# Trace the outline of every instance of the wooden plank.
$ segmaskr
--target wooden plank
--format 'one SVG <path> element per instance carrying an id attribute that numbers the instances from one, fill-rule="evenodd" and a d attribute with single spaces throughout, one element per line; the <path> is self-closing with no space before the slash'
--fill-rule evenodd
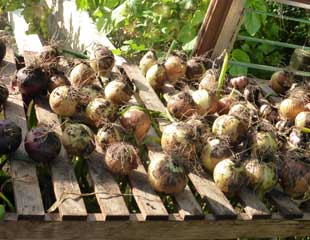
<path id="1" fill-rule="evenodd" d="M 242 203 L 243 203 L 245 212 L 248 214 L 251 219 L 260 219 L 269 218 L 271 217 L 271 213 L 270 212 L 264 204 L 257 196 L 254 191 L 247 188 L 244 188 L 239 194 L 238 196 Z"/>
<path id="2" fill-rule="evenodd" d="M 69 158 L 63 146 L 59 155 L 51 164 L 52 182 L 54 189 L 56 200 L 61 202 L 58 208 L 61 216 L 63 220 L 76 219 L 84 219 L 87 217 L 87 213 L 83 198 L 77 196 L 81 193 L 75 174 L 73 166 L 69 162 Z M 52 126 L 54 131 L 61 137 L 62 133 L 58 116 L 51 111 L 47 102 L 47 99 L 40 98 L 35 100 L 35 109 L 37 117 L 39 124 L 46 124 Z M 64 198 L 64 194 L 66 194 L 66 198 Z"/>
<path id="3" fill-rule="evenodd" d="M 277 208 L 280 213 L 283 217 L 291 219 L 294 218 L 299 218 L 303 217 L 303 213 L 289 197 L 280 191 L 275 189 L 273 189 L 267 196 Z"/>
<path id="4" fill-rule="evenodd" d="M 310 9 L 310 4 L 309 0 L 273 0 L 273 1 L 287 5 L 288 5 L 292 6 L 306 9 Z"/>
<path id="5" fill-rule="evenodd" d="M 262 91 L 264 96 L 265 96 L 269 99 L 275 104 L 280 103 L 282 100 L 282 98 L 278 97 L 277 93 L 269 86 L 269 81 L 267 80 L 260 79 L 254 78 L 250 78 L 250 82 L 259 86 Z"/>
<path id="6" fill-rule="evenodd" d="M 44 219 L 44 209 L 38 179 L 36 173 L 36 166 L 29 158 L 24 148 L 23 141 L 18 150 L 10 156 L 10 167 L 13 183 L 13 187 L 16 209 L 19 219 Z M 14 78 L 14 75 L 16 70 L 13 50 L 8 47 L 5 59 L 1 65 L 1 81 L 5 83 L 9 90 L 10 94 L 5 109 L 5 114 L 7 119 L 14 121 L 17 125 L 21 127 L 23 136 L 22 139 L 24 139 L 27 129 L 27 125 L 22 97 L 19 93 L 15 93 L 11 87 L 11 82 Z"/>
<path id="7" fill-rule="evenodd" d="M 97 201 L 102 213 L 104 220 L 129 220 L 129 212 L 119 187 L 110 173 L 103 167 L 102 160 L 105 156 L 101 152 L 98 148 L 89 156 L 87 163 L 89 170 L 90 175 L 92 180 L 94 184 L 94 191 L 97 192 L 96 195 Z"/>

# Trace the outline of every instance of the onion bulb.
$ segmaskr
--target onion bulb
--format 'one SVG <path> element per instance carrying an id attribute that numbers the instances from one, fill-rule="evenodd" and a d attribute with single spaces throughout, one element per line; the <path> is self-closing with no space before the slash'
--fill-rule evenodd
<path id="1" fill-rule="evenodd" d="M 153 159 L 149 165 L 148 170 L 148 179 L 152 187 L 158 192 L 169 194 L 176 194 L 180 192 L 185 188 L 187 183 L 187 179 L 185 171 L 183 167 L 177 164 L 167 155 L 157 155 L 157 158 Z"/>
<path id="2" fill-rule="evenodd" d="M 307 85 L 300 85 L 296 87 L 289 91 L 289 95 L 288 96 L 289 98 L 293 98 L 302 99 L 305 104 L 310 103 L 310 87 Z"/>
<path id="3" fill-rule="evenodd" d="M 96 136 L 96 140 L 97 144 L 101 147 L 102 150 L 105 150 L 111 144 L 119 141 L 119 133 L 117 128 L 112 125 L 108 124 L 104 126 L 100 128 L 99 128 Z"/>
<path id="4" fill-rule="evenodd" d="M 278 149 L 278 145 L 274 135 L 270 132 L 261 131 L 256 133 L 252 136 L 252 151 L 255 155 L 256 153 L 256 157 L 260 157 L 261 159 L 265 159 L 271 157 L 273 157 L 276 152 Z"/>
<path id="5" fill-rule="evenodd" d="M 37 127 L 30 130 L 26 135 L 24 142 L 25 149 L 31 159 L 39 163 L 48 164 L 57 157 L 61 149 L 61 142 L 59 138 L 55 132 L 51 131 L 49 127 L 44 125 L 42 125 Z"/>
<path id="6" fill-rule="evenodd" d="M 103 98 L 104 96 L 104 91 L 100 86 L 95 84 L 90 84 L 92 85 L 87 85 L 79 89 L 79 104 L 83 106 L 87 106 L 89 103 L 90 102 L 96 98 Z"/>
<path id="7" fill-rule="evenodd" d="M 12 153 L 16 151 L 20 145 L 22 140 L 22 129 L 13 122 L 8 120 L 0 120 L 0 155 L 3 156 L 1 155 Z"/>
<path id="8" fill-rule="evenodd" d="M 175 84 L 178 80 L 183 78 L 185 77 L 186 69 L 186 64 L 181 57 L 180 57 L 176 55 L 172 55 L 168 57 L 165 62 L 164 65 L 168 79 L 171 84 Z"/>
<path id="9" fill-rule="evenodd" d="M 220 138 L 227 139 L 229 143 L 233 145 L 238 144 L 241 142 L 241 141 L 245 136 L 247 132 L 247 128 L 241 120 L 234 116 L 226 115 L 222 115 L 215 120 L 212 127 L 212 132 L 217 136 Z"/>
<path id="10" fill-rule="evenodd" d="M 200 81 L 205 73 L 206 70 L 204 65 L 202 61 L 197 58 L 193 58 L 187 61 L 186 73 L 186 76 L 189 81 Z"/>
<path id="11" fill-rule="evenodd" d="M 9 95 L 9 93 L 8 89 L 4 83 L 0 83 L 0 105 L 2 105 L 6 103 Z"/>
<path id="12" fill-rule="evenodd" d="M 270 191 L 276 185 L 278 181 L 276 172 L 276 168 L 274 164 L 272 163 L 266 163 L 254 158 L 250 160 L 245 163 L 245 173 L 249 180 L 250 185 L 252 186 L 254 190 L 258 191 L 259 193 L 263 195 L 265 193 Z"/>
<path id="13" fill-rule="evenodd" d="M 213 173 L 213 178 L 215 183 L 220 189 L 223 192 L 229 196 L 233 196 L 234 195 L 239 191 L 241 190 L 245 183 L 244 170 L 242 167 L 238 167 L 235 162 L 233 162 L 230 158 L 220 161 L 215 167 Z"/>
<path id="14" fill-rule="evenodd" d="M 115 142 L 117 143 L 113 143 L 107 148 L 106 153 L 104 158 L 104 162 L 107 169 L 112 173 L 118 175 L 129 175 L 132 171 L 138 167 L 138 158 L 137 151 L 133 145 L 127 143 L 121 142 Z"/>
<path id="15" fill-rule="evenodd" d="M 96 98 L 88 103 L 86 110 L 86 116 L 94 122 L 97 127 L 99 127 L 104 124 L 111 121 L 115 121 L 117 117 L 117 107 L 109 100 L 102 98 Z"/>
<path id="16" fill-rule="evenodd" d="M 230 79 L 230 83 L 232 86 L 233 87 L 239 90 L 243 90 L 248 84 L 249 82 L 248 77 L 244 76 L 241 76 L 237 77 Z"/>
<path id="17" fill-rule="evenodd" d="M 269 83 L 271 87 L 275 92 L 279 94 L 283 94 L 288 90 L 289 90 L 292 85 L 291 78 L 289 73 L 284 71 L 276 71 L 272 76 L 269 82 Z"/>
<path id="18" fill-rule="evenodd" d="M 49 103 L 52 110 L 57 114 L 61 116 L 68 117 L 73 115 L 76 113 L 77 109 L 78 102 L 76 94 L 70 87 L 66 86 L 62 86 L 55 88 L 50 95 L 49 99 Z"/>
<path id="19" fill-rule="evenodd" d="M 238 117 L 240 119 L 246 124 L 248 125 L 251 122 L 254 115 L 254 111 L 247 106 L 246 103 L 239 102 L 231 106 L 231 107 L 228 114 L 232 116 Z"/>
<path id="20" fill-rule="evenodd" d="M 151 50 L 149 50 L 141 59 L 139 65 L 139 67 L 143 75 L 146 76 L 147 71 L 154 65 L 157 63 L 157 59 L 155 51 Z"/>
<path id="21" fill-rule="evenodd" d="M 146 74 L 146 80 L 150 85 L 150 86 L 156 90 L 158 90 L 163 87 L 164 84 L 167 80 L 167 74 L 165 69 L 163 65 L 158 63 L 149 68 L 149 69 Z"/>
<path id="22" fill-rule="evenodd" d="M 122 116 L 120 118 L 120 122 L 124 129 L 134 134 L 134 135 L 138 142 L 141 142 L 144 138 L 149 130 L 151 126 L 151 120 L 148 114 L 137 107 L 135 106 L 131 106 L 123 112 Z"/>
<path id="23" fill-rule="evenodd" d="M 309 132 L 310 126 L 310 112 L 301 112 L 296 116 L 295 121 L 295 126 L 302 131 L 304 131 Z"/>
<path id="24" fill-rule="evenodd" d="M 91 51 L 90 61 L 90 65 L 93 70 L 97 73 L 99 74 L 99 76 L 105 77 L 109 75 L 115 63 L 115 59 L 113 54 L 111 50 L 108 48 L 100 44 L 95 44 L 95 45 L 92 52 Z"/>
<path id="25" fill-rule="evenodd" d="M 107 84 L 104 91 L 105 95 L 105 97 L 115 104 L 122 104 L 127 103 L 130 99 L 133 93 L 131 86 L 125 82 L 121 80 L 113 80 Z"/>
<path id="26" fill-rule="evenodd" d="M 74 66 L 70 73 L 70 79 L 69 77 L 72 86 L 75 87 L 80 88 L 84 86 L 88 85 L 94 82 L 95 80 L 95 73 L 91 67 L 87 64 L 82 62 Z"/>
<path id="27" fill-rule="evenodd" d="M 202 151 L 201 156 L 202 163 L 205 168 L 212 173 L 216 165 L 216 164 L 225 159 L 229 158 L 232 154 L 228 146 L 226 146 L 225 142 L 219 139 L 215 138 L 213 139 L 209 139 L 204 147 Z"/>
<path id="28" fill-rule="evenodd" d="M 161 145 L 163 150 L 170 155 L 174 156 L 175 159 L 186 160 L 194 160 L 196 156 L 195 133 L 191 125 L 181 122 L 175 122 L 165 127 L 162 133 L 161 141 Z"/>
<path id="29" fill-rule="evenodd" d="M 39 54 L 39 57 L 40 61 L 44 63 L 45 62 L 49 62 L 53 60 L 57 57 L 58 57 L 59 53 L 56 47 L 51 45 L 47 45 L 43 46 Z"/>
<path id="30" fill-rule="evenodd" d="M 197 90 L 192 93 L 192 97 L 198 108 L 198 113 L 201 115 L 207 114 L 211 114 L 217 112 L 218 107 L 218 105 L 219 107 L 217 98 L 213 95 L 208 93 L 209 92 L 203 89 L 199 89 L 201 90 Z"/>
<path id="31" fill-rule="evenodd" d="M 172 96 L 167 102 L 167 108 L 170 114 L 176 118 L 182 120 L 186 119 L 191 116 L 197 113 L 197 107 L 192 97 L 189 93 L 182 91 Z"/>
<path id="32" fill-rule="evenodd" d="M 275 108 L 268 104 L 264 104 L 260 106 L 259 113 L 262 118 L 266 119 L 272 123 L 275 123 L 277 121 L 278 117 L 278 113 L 276 109 L 277 108 Z"/>
<path id="33" fill-rule="evenodd" d="M 238 101 L 233 96 L 227 95 L 228 96 L 224 96 L 219 100 L 218 113 L 222 115 L 223 114 L 228 114 L 228 113 L 230 109 L 232 104 L 236 101 Z"/>
<path id="34" fill-rule="evenodd" d="M 304 103 L 302 100 L 295 98 L 286 98 L 288 99 L 284 99 L 280 104 L 278 111 L 281 117 L 288 120 L 293 122 L 299 113 L 304 111 Z"/>
<path id="35" fill-rule="evenodd" d="M 204 76 L 199 85 L 199 89 L 203 89 L 208 91 L 209 92 L 213 93 L 216 92 L 218 85 L 218 80 L 217 82 L 218 75 L 216 71 L 211 69 L 210 69 L 206 71 Z"/>
<path id="36" fill-rule="evenodd" d="M 68 124 L 66 125 L 62 135 L 62 142 L 64 146 L 69 154 L 78 156 L 85 155 L 85 156 L 93 152 L 95 148 L 95 140 L 94 135 L 90 128 L 87 126 L 83 124 L 77 123 L 71 123 L 73 124 Z"/>
<path id="37" fill-rule="evenodd" d="M 63 74 L 55 74 L 51 76 L 48 83 L 48 90 L 50 93 L 56 88 L 60 86 L 70 85 L 70 82 L 67 77 Z"/>

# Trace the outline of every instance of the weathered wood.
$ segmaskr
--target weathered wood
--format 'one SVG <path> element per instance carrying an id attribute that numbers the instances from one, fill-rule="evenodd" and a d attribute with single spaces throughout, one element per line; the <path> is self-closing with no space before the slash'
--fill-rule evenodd
<path id="1" fill-rule="evenodd" d="M 98 148 L 88 157 L 90 158 L 86 161 L 88 166 L 90 175 L 92 180 L 94 184 L 94 191 L 96 192 L 96 196 L 98 204 L 105 220 L 129 220 L 129 212 L 119 187 L 109 172 L 103 167 L 102 160 L 104 157 L 104 155 Z"/>
<path id="2" fill-rule="evenodd" d="M 291 199 L 283 193 L 278 190 L 274 189 L 267 195 L 272 202 L 277 208 L 281 215 L 285 217 L 286 218 L 292 219 L 293 218 L 301 218 L 303 215 L 302 211 L 301 211 Z"/>
<path id="3" fill-rule="evenodd" d="M 30 160 L 24 148 L 24 144 L 22 142 L 18 150 L 10 156 L 10 166 L 13 183 L 13 187 L 16 209 L 19 219 L 44 219 L 44 209 L 37 176 L 36 173 L 36 167 L 33 161 Z M 15 122 L 15 123 L 22 128 L 23 140 L 27 131 L 27 125 L 22 97 L 19 93 L 14 93 L 10 86 L 16 70 L 13 50 L 8 47 L 5 59 L 1 65 L 1 81 L 5 83 L 9 90 L 10 94 L 5 109 L 6 118 Z"/>
<path id="4" fill-rule="evenodd" d="M 301 8 L 310 9 L 310 4 L 309 0 L 273 0 L 273 1 L 287 5 L 288 5 Z"/>
<path id="5" fill-rule="evenodd" d="M 64 220 L 75 219 L 84 219 L 87 217 L 87 213 L 83 198 L 78 196 L 81 192 L 75 174 L 73 167 L 69 162 L 68 156 L 63 146 L 59 155 L 51 164 L 52 182 L 54 189 L 56 200 L 61 202 L 58 208 L 60 214 Z M 35 102 L 35 109 L 37 117 L 39 124 L 46 124 L 52 127 L 52 128 L 58 135 L 61 139 L 62 133 L 58 116 L 51 111 L 48 104 L 47 99 L 42 98 L 38 98 Z"/>
<path id="6" fill-rule="evenodd" d="M 245 212 L 248 214 L 251 219 L 260 219 L 267 218 L 271 217 L 271 214 L 264 204 L 258 197 L 254 191 L 247 188 L 244 188 L 239 194 L 238 196 L 242 203 L 243 203 Z"/>
<path id="7" fill-rule="evenodd" d="M 251 78 L 250 81 L 251 83 L 256 84 L 257 84 L 262 91 L 263 95 L 273 102 L 275 104 L 280 103 L 282 99 L 279 97 L 269 85 L 269 81 L 261 79 L 253 78 Z"/>

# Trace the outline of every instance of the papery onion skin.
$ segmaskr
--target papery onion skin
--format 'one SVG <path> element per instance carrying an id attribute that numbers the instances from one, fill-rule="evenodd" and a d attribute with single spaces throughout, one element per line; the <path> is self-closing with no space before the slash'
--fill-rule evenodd
<path id="1" fill-rule="evenodd" d="M 288 99 L 284 99 L 280 104 L 278 111 L 280 115 L 283 119 L 288 119 L 288 120 L 293 122 L 299 113 L 304 111 L 304 104 L 302 100 L 294 98 L 286 98 Z"/>
<path id="2" fill-rule="evenodd" d="M 203 76 L 206 70 L 203 63 L 195 58 L 193 58 L 187 61 L 186 76 L 187 77 L 189 81 L 199 81 Z"/>
<path id="3" fill-rule="evenodd" d="M 211 93 L 212 93 L 216 92 L 218 85 L 218 80 L 217 82 L 218 75 L 216 71 L 210 69 L 206 71 L 204 76 L 199 85 L 199 89 L 203 89 L 209 91 Z"/>
<path id="4" fill-rule="evenodd" d="M 192 97 L 189 93 L 185 92 L 181 92 L 174 95 L 168 100 L 167 104 L 167 108 L 170 114 L 176 118 L 182 120 L 186 119 L 197 113 L 197 106 L 194 101 Z"/>
<path id="5" fill-rule="evenodd" d="M 143 75 L 146 76 L 147 71 L 154 65 L 157 64 L 157 58 L 155 52 L 153 50 L 149 50 L 141 59 L 139 65 L 139 67 Z"/>
<path id="6" fill-rule="evenodd" d="M 91 52 L 90 61 L 90 65 L 91 67 L 94 71 L 95 72 L 99 74 L 99 76 L 105 77 L 109 75 L 115 63 L 115 59 L 113 54 L 111 50 L 108 48 L 100 44 L 96 44 L 93 48 L 93 51 Z"/>
<path id="7" fill-rule="evenodd" d="M 97 144 L 101 147 L 102 150 L 106 150 L 107 147 L 113 143 L 117 142 L 119 141 L 118 136 L 119 138 L 119 133 L 116 127 L 115 127 L 111 125 L 107 125 L 98 129 L 98 131 L 96 135 L 96 140 Z"/>
<path id="8" fill-rule="evenodd" d="M 235 88 L 239 90 L 242 90 L 243 89 L 248 85 L 249 81 L 248 77 L 244 76 L 241 76 L 237 77 L 230 79 L 230 84 Z"/>
<path id="9" fill-rule="evenodd" d="M 207 91 L 203 89 L 199 89 L 201 90 L 197 90 L 192 93 L 192 97 L 194 101 L 198 107 L 198 113 L 201 115 L 216 113 L 218 109 L 219 105 L 217 98 L 212 94 L 211 94 Z"/>
<path id="10" fill-rule="evenodd" d="M 176 55 L 172 55 L 168 57 L 164 64 L 164 65 L 168 79 L 168 80 L 171 84 L 175 84 L 177 82 L 181 79 L 185 77 L 186 69 L 186 64 L 182 59 L 182 58 Z"/>
<path id="11" fill-rule="evenodd" d="M 163 65 L 161 64 L 156 64 L 149 68 L 149 69 L 146 74 L 146 80 L 151 86 L 153 88 L 156 90 L 160 90 L 163 86 L 164 84 L 167 80 L 167 74 L 165 69 Z"/>
<path id="12" fill-rule="evenodd" d="M 227 114 L 228 114 L 229 111 L 232 105 L 236 100 L 236 99 L 230 96 L 226 96 L 222 97 L 219 101 L 219 105 L 218 112 L 220 115 Z"/>
<path id="13" fill-rule="evenodd" d="M 133 93 L 132 89 L 124 81 L 118 80 L 113 80 L 107 84 L 104 90 L 105 96 L 108 99 L 113 103 L 116 104 L 123 104 L 127 103 L 130 99 Z"/>
<path id="14" fill-rule="evenodd" d="M 91 84 L 95 81 L 95 73 L 91 67 L 87 64 L 82 62 L 78 64 L 71 70 L 69 79 L 72 86 L 78 88 Z"/>
<path id="15" fill-rule="evenodd" d="M 261 132 L 256 132 L 252 137 L 252 152 L 256 154 L 256 156 L 262 159 L 272 158 L 278 149 L 278 145 L 276 139 L 272 133 L 271 132 L 259 131 Z"/>
<path id="16" fill-rule="evenodd" d="M 310 112 L 301 112 L 296 116 L 295 121 L 295 126 L 302 131 L 307 131 L 305 130 L 310 129 Z"/>
<path id="17" fill-rule="evenodd" d="M 79 94 L 78 96 L 79 98 L 79 104 L 83 106 L 86 106 L 92 101 L 96 98 L 103 98 L 104 96 L 104 91 L 99 85 L 95 84 L 91 84 L 83 87 L 78 90 Z"/>
<path id="18" fill-rule="evenodd" d="M 288 90 L 289 90 L 292 85 L 292 82 L 290 78 L 290 74 L 288 72 L 282 71 L 278 71 L 273 74 L 269 83 L 271 87 L 275 92 L 279 94 L 283 94 Z"/>

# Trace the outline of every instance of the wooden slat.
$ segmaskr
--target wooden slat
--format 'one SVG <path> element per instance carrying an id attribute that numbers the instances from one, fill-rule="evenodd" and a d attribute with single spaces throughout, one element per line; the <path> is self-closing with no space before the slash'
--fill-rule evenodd
<path id="1" fill-rule="evenodd" d="M 275 189 L 273 189 L 268 195 L 269 198 L 277 208 L 281 215 L 285 217 L 290 219 L 293 218 L 301 218 L 303 215 L 302 211 L 298 208 L 294 202 L 286 195 L 280 191 Z"/>
<path id="2" fill-rule="evenodd" d="M 104 156 L 98 148 L 89 156 L 87 163 L 89 170 L 90 175 L 92 180 L 94 184 L 94 188 L 95 192 L 97 192 L 96 196 L 98 204 L 100 208 L 104 218 L 104 220 L 129 220 L 129 212 L 119 187 L 109 172 L 103 167 L 102 160 Z"/>
<path id="3" fill-rule="evenodd" d="M 271 213 L 270 212 L 264 204 L 258 197 L 253 190 L 247 189 L 249 188 L 245 188 L 238 194 L 239 198 L 245 207 L 244 208 L 245 212 L 248 214 L 251 219 L 262 219 L 271 217 Z"/>
<path id="4" fill-rule="evenodd" d="M 63 146 L 59 155 L 51 164 L 52 182 L 54 189 L 56 200 L 61 201 L 61 203 L 58 208 L 60 214 L 64 220 L 73 219 L 85 219 L 87 215 L 86 207 L 82 198 L 77 196 L 77 195 L 81 193 L 75 174 L 73 167 L 69 162 L 68 156 Z M 37 118 L 39 123 L 46 124 L 52 126 L 54 131 L 61 137 L 62 133 L 59 120 L 57 115 L 51 112 L 46 99 L 41 98 L 35 100 L 35 107 Z M 62 201 L 63 196 L 64 193 L 69 194 L 70 197 L 66 198 Z M 70 195 L 70 193 L 75 194 L 75 195 Z"/>
<path id="5" fill-rule="evenodd" d="M 13 181 L 13 186 L 16 209 L 19 219 L 44 219 L 44 209 L 37 176 L 36 173 L 36 166 L 29 158 L 25 151 L 23 141 L 19 148 L 10 158 L 10 164 L 11 174 Z M 27 125 L 22 98 L 20 94 L 14 93 L 10 87 L 11 80 L 13 80 L 15 71 L 16 70 L 13 50 L 8 47 L 5 59 L 1 65 L 1 81 L 3 81 L 10 90 L 10 94 L 5 109 L 5 114 L 7 119 L 14 121 L 17 125 L 21 127 L 24 139 L 27 129 Z"/>

